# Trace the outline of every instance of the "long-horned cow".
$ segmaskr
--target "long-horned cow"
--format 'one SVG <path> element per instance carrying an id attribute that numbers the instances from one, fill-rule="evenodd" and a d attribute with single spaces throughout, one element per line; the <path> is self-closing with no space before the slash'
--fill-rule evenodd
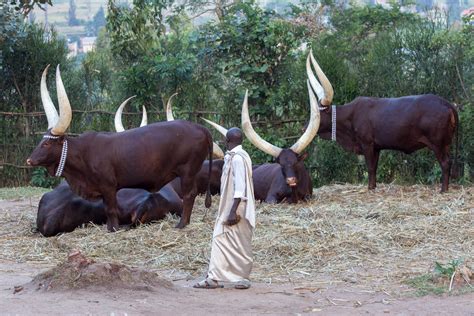
<path id="1" fill-rule="evenodd" d="M 212 136 L 206 128 L 192 122 L 178 121 L 156 123 L 118 133 L 98 132 L 86 132 L 75 138 L 68 137 L 65 133 L 72 119 L 72 111 L 62 82 L 58 65 L 56 72 L 56 82 L 60 114 L 59 117 L 46 87 L 46 76 L 48 67 L 44 70 L 41 82 L 41 97 L 48 121 L 48 130 L 27 161 L 29 165 L 46 167 L 50 175 L 64 176 L 74 192 L 87 199 L 95 199 L 102 198 L 106 206 L 107 224 L 109 232 L 119 229 L 119 215 L 116 194 L 120 188 L 139 188 L 154 192 L 158 191 L 167 183 L 177 177 L 181 177 L 181 185 L 183 192 L 183 214 L 176 228 L 183 228 L 189 223 L 194 201 L 197 194 L 195 177 L 207 155 L 212 161 Z M 206 197 L 206 207 L 210 206 L 211 201 L 209 192 Z"/>
<path id="2" fill-rule="evenodd" d="M 65 180 L 53 190 L 43 195 L 40 200 L 37 213 L 37 229 L 43 236 L 48 237 L 56 235 L 60 233 L 70 232 L 81 225 L 91 223 L 99 225 L 106 223 L 106 218 L 105 206 L 102 200 L 94 201 L 89 201 L 80 197 L 73 192 Z M 182 199 L 178 195 L 170 184 L 166 184 L 159 192 L 151 193 L 142 189 L 120 189 L 117 193 L 117 204 L 119 212 L 119 225 L 129 225 L 135 222 L 136 214 L 142 214 L 140 218 L 140 223 L 147 223 L 156 220 L 162 219 L 169 213 L 181 216 L 183 206 Z M 115 128 L 117 132 L 121 132 L 125 130 L 122 123 L 121 116 L 123 108 L 131 98 L 129 98 L 122 103 L 118 109 L 115 116 Z M 147 116 L 145 107 L 143 107 L 143 118 L 140 126 L 147 126 Z"/>
<path id="3" fill-rule="evenodd" d="M 220 193 L 220 187 L 223 164 L 224 164 L 224 154 L 221 148 L 214 141 L 213 146 L 213 159 L 211 167 L 209 160 L 205 160 L 202 165 L 200 170 L 196 176 L 196 179 L 198 194 L 202 194 L 206 192 L 209 185 L 211 195 L 215 195 Z M 172 105 L 171 101 L 173 97 L 177 95 L 175 92 L 168 100 L 166 106 L 166 113 L 167 121 L 174 121 L 174 116 L 172 110 Z M 182 192 L 179 178 L 175 178 L 170 184 L 177 193 L 182 197 Z M 208 175 L 209 166 L 212 169 L 210 177 Z"/>
<path id="4" fill-rule="evenodd" d="M 89 201 L 80 197 L 73 192 L 67 182 L 63 181 L 53 190 L 44 194 L 40 200 L 37 215 L 37 229 L 43 236 L 48 237 L 56 235 L 60 233 L 71 232 L 81 225 L 91 223 L 99 225 L 105 224 L 107 219 L 105 206 L 102 200 L 93 201 Z M 167 213 L 181 215 L 182 211 L 182 200 L 168 183 L 159 192 L 151 193 L 142 189 L 120 189 L 117 193 L 117 201 L 119 213 L 119 225 L 129 225 L 136 222 L 135 218 L 138 213 L 143 213 L 139 223 L 147 223 L 156 220 L 164 219 Z"/>
<path id="5" fill-rule="evenodd" d="M 250 121 L 248 110 L 248 91 L 246 91 L 242 107 L 242 128 L 247 138 L 258 148 L 276 159 L 276 163 L 267 163 L 254 168 L 253 173 L 254 192 L 256 199 L 270 203 L 279 203 L 286 200 L 292 203 L 296 203 L 300 200 L 307 200 L 312 194 L 312 185 L 311 178 L 303 162 L 307 155 L 302 153 L 316 135 L 319 124 L 319 113 L 316 98 L 308 84 L 308 88 L 310 100 L 311 116 L 310 123 L 305 131 L 298 141 L 291 148 L 282 149 L 267 142 L 260 137 L 253 129 Z M 213 122 L 205 120 L 210 124 L 216 128 L 221 134 L 225 135 L 227 130 L 223 127 Z"/>
<path id="6" fill-rule="evenodd" d="M 323 139 L 332 139 L 337 141 L 345 150 L 364 155 L 368 169 L 369 177 L 368 189 L 376 188 L 376 173 L 380 151 L 384 149 L 398 150 L 408 154 L 425 147 L 427 147 L 433 151 L 442 169 L 442 180 L 441 193 L 448 190 L 450 170 L 450 147 L 454 134 L 458 127 L 458 115 L 454 106 L 441 97 L 431 94 L 408 96 L 393 98 L 359 97 L 347 104 L 340 106 L 331 106 L 333 91 L 331 84 L 310 52 L 306 64 L 307 73 L 312 87 L 318 96 L 322 107 L 320 127 L 318 133 Z M 314 67 L 319 83 L 311 68 L 311 63 Z"/>

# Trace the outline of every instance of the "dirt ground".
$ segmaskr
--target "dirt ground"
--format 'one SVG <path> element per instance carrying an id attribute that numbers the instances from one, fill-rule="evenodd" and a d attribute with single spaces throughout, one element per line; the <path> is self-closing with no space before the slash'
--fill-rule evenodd
<path id="1" fill-rule="evenodd" d="M 309 313 L 328 315 L 381 315 L 474 315 L 474 292 L 453 296 L 433 296 L 415 297 L 412 290 L 407 285 L 394 283 L 383 287 L 362 283 L 334 280 L 322 274 L 307 280 L 301 279 L 280 283 L 254 282 L 249 290 L 237 290 L 229 288 L 210 290 L 195 289 L 191 286 L 202 278 L 178 277 L 174 280 L 170 279 L 172 286 L 155 286 L 138 289 L 133 289 L 116 286 L 93 286 L 86 289 L 39 291 L 25 286 L 37 275 L 56 265 L 39 262 L 19 262 L 2 255 L 0 259 L 0 315 L 46 315 L 69 314 L 121 315 L 192 314 L 252 314 L 293 315 Z M 37 207 L 38 197 L 9 200 L 0 200 L 0 212 Z M 19 286 L 25 287 L 14 295 L 15 288 Z M 0 234 L 0 238 L 10 238 Z"/>
<path id="2" fill-rule="evenodd" d="M 254 283 L 249 290 L 237 290 L 229 288 L 210 290 L 193 289 L 192 285 L 196 280 L 186 280 L 175 281 L 173 289 L 155 288 L 146 290 L 90 288 L 86 290 L 73 290 L 57 292 L 46 292 L 25 290 L 13 295 L 15 286 L 28 283 L 38 273 L 44 271 L 47 267 L 3 261 L 0 265 L 0 314 L 39 315 L 75 314 L 126 315 L 151 315 L 172 313 L 177 314 L 254 314 L 293 315 L 307 313 L 314 313 L 340 315 L 373 315 L 377 314 L 402 315 L 474 315 L 474 293 L 450 297 L 427 296 L 420 298 L 403 298 L 388 292 L 376 292 L 366 288 L 331 282 L 308 284 L 272 284 Z M 397 291 L 403 291 L 405 287 L 398 287 Z"/>

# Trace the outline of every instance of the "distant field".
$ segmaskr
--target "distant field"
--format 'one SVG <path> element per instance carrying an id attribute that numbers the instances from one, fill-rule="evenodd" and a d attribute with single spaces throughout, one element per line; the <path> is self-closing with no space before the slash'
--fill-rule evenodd
<path id="1" fill-rule="evenodd" d="M 84 32 L 85 30 L 84 26 L 76 27 L 69 27 L 67 24 L 67 20 L 69 5 L 69 0 L 53 0 L 53 6 L 48 6 L 47 15 L 48 13 L 48 22 L 55 25 L 59 33 L 69 35 L 78 35 Z M 93 18 L 101 6 L 106 10 L 107 8 L 107 0 L 75 0 L 76 6 L 76 15 L 77 19 L 87 21 Z M 294 3 L 299 2 L 296 0 L 256 0 L 263 6 L 273 7 L 271 4 Z M 45 12 L 37 8 L 34 10 L 36 22 L 45 22 Z M 433 3 L 444 8 L 452 6 L 451 0 L 434 0 Z M 459 5 L 461 10 L 474 6 L 474 0 L 462 0 Z M 353 2 L 359 4 L 368 3 L 368 0 L 356 0 Z M 127 2 L 131 4 L 133 0 L 122 0 L 116 2 Z M 389 0 L 377 0 L 376 3 L 385 3 Z"/>
<path id="2" fill-rule="evenodd" d="M 54 24 L 60 34 L 75 35 L 83 34 L 85 30 L 85 26 L 78 26 L 72 27 L 67 25 L 67 19 L 69 7 L 69 0 L 53 0 L 53 6 L 48 6 L 47 13 L 48 17 L 48 21 L 50 24 Z M 101 6 L 106 10 L 107 8 L 107 0 L 76 0 L 76 18 L 80 20 L 89 21 L 97 13 Z M 45 19 L 45 12 L 35 7 L 34 12 L 36 22 L 40 22 L 44 23 Z"/>

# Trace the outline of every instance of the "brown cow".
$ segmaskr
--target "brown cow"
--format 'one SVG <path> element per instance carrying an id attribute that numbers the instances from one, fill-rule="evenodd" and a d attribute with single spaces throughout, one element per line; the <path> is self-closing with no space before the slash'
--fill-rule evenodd
<path id="1" fill-rule="evenodd" d="M 318 134 L 324 139 L 335 139 L 345 150 L 364 155 L 368 169 L 369 177 L 368 189 L 376 188 L 376 173 L 380 150 L 385 149 L 398 150 L 408 154 L 425 147 L 427 147 L 433 151 L 442 169 L 442 180 L 441 193 L 448 190 L 450 170 L 450 160 L 449 153 L 453 136 L 458 127 L 458 115 L 455 107 L 441 97 L 431 94 L 408 96 L 397 98 L 387 98 L 359 97 L 348 104 L 330 108 L 334 90 L 310 51 L 306 64 L 307 72 L 311 85 L 319 97 L 322 106 L 320 127 Z M 311 70 L 310 61 L 316 71 L 320 84 Z"/>
<path id="2" fill-rule="evenodd" d="M 73 193 L 66 181 L 64 181 L 50 192 L 44 194 L 40 200 L 37 215 L 37 228 L 40 233 L 46 237 L 54 236 L 60 233 L 69 232 L 84 224 L 91 223 L 99 225 L 105 224 L 107 219 L 105 206 L 102 200 L 94 201 L 88 201 Z M 137 221 L 134 220 L 138 213 L 142 213 L 141 223 L 147 223 L 156 220 L 163 219 L 168 213 L 181 215 L 183 203 L 181 199 L 169 184 L 163 187 L 159 192 L 151 193 L 142 189 L 122 189 L 117 192 L 117 202 L 119 213 L 119 225 L 129 225 Z"/>
<path id="3" fill-rule="evenodd" d="M 252 128 L 248 112 L 248 92 L 246 92 L 242 108 L 242 128 L 247 138 L 258 148 L 276 158 L 276 163 L 264 164 L 253 168 L 253 178 L 255 199 L 269 203 L 279 203 L 285 201 L 292 203 L 296 203 L 300 200 L 307 200 L 312 194 L 312 182 L 309 173 L 305 167 L 303 162 L 307 154 L 300 154 L 309 144 L 316 134 L 319 126 L 319 113 L 316 98 L 308 83 L 308 90 L 310 94 L 311 121 L 303 135 L 300 138 L 291 148 L 282 149 L 271 144 L 262 139 Z M 221 134 L 225 136 L 227 130 L 223 127 L 211 121 L 205 120 L 218 130 Z"/>
<path id="4" fill-rule="evenodd" d="M 106 206 L 107 226 L 110 232 L 119 229 L 119 215 L 116 196 L 117 191 L 122 188 L 140 188 L 153 192 L 160 190 L 164 185 L 179 176 L 184 198 L 183 215 L 176 228 L 183 228 L 189 223 L 192 209 L 197 192 L 195 178 L 206 156 L 212 161 L 212 136 L 207 129 L 197 124 L 185 121 L 180 121 L 157 123 L 119 133 L 89 132 L 74 138 L 69 137 L 64 133 L 71 123 L 72 111 L 60 76 L 59 65 L 56 72 L 56 80 L 60 112 L 59 119 L 46 87 L 46 75 L 48 67 L 44 70 L 41 85 L 41 95 L 48 121 L 48 131 L 26 162 L 30 165 L 46 167 L 50 175 L 64 176 L 74 192 L 86 199 L 103 199 Z M 209 191 L 206 197 L 206 207 L 210 206 L 211 201 Z"/>

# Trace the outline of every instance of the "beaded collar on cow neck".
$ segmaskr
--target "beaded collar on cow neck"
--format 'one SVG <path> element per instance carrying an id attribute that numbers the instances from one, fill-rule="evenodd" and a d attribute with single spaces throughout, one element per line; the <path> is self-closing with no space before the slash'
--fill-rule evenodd
<path id="1" fill-rule="evenodd" d="M 67 139 L 64 139 L 61 155 L 59 165 L 57 170 L 55 174 L 56 177 L 60 177 L 61 176 L 65 165 L 67 154 L 68 148 Z M 48 135 L 44 135 L 43 138 L 50 139 L 59 139 L 60 137 L 61 136 Z"/>
<path id="2" fill-rule="evenodd" d="M 331 127 L 331 139 L 332 141 L 336 141 L 336 107 L 337 106 L 333 105 L 330 107 L 332 108 Z M 319 111 L 328 109 L 325 107 L 324 107 L 319 107 Z"/>

